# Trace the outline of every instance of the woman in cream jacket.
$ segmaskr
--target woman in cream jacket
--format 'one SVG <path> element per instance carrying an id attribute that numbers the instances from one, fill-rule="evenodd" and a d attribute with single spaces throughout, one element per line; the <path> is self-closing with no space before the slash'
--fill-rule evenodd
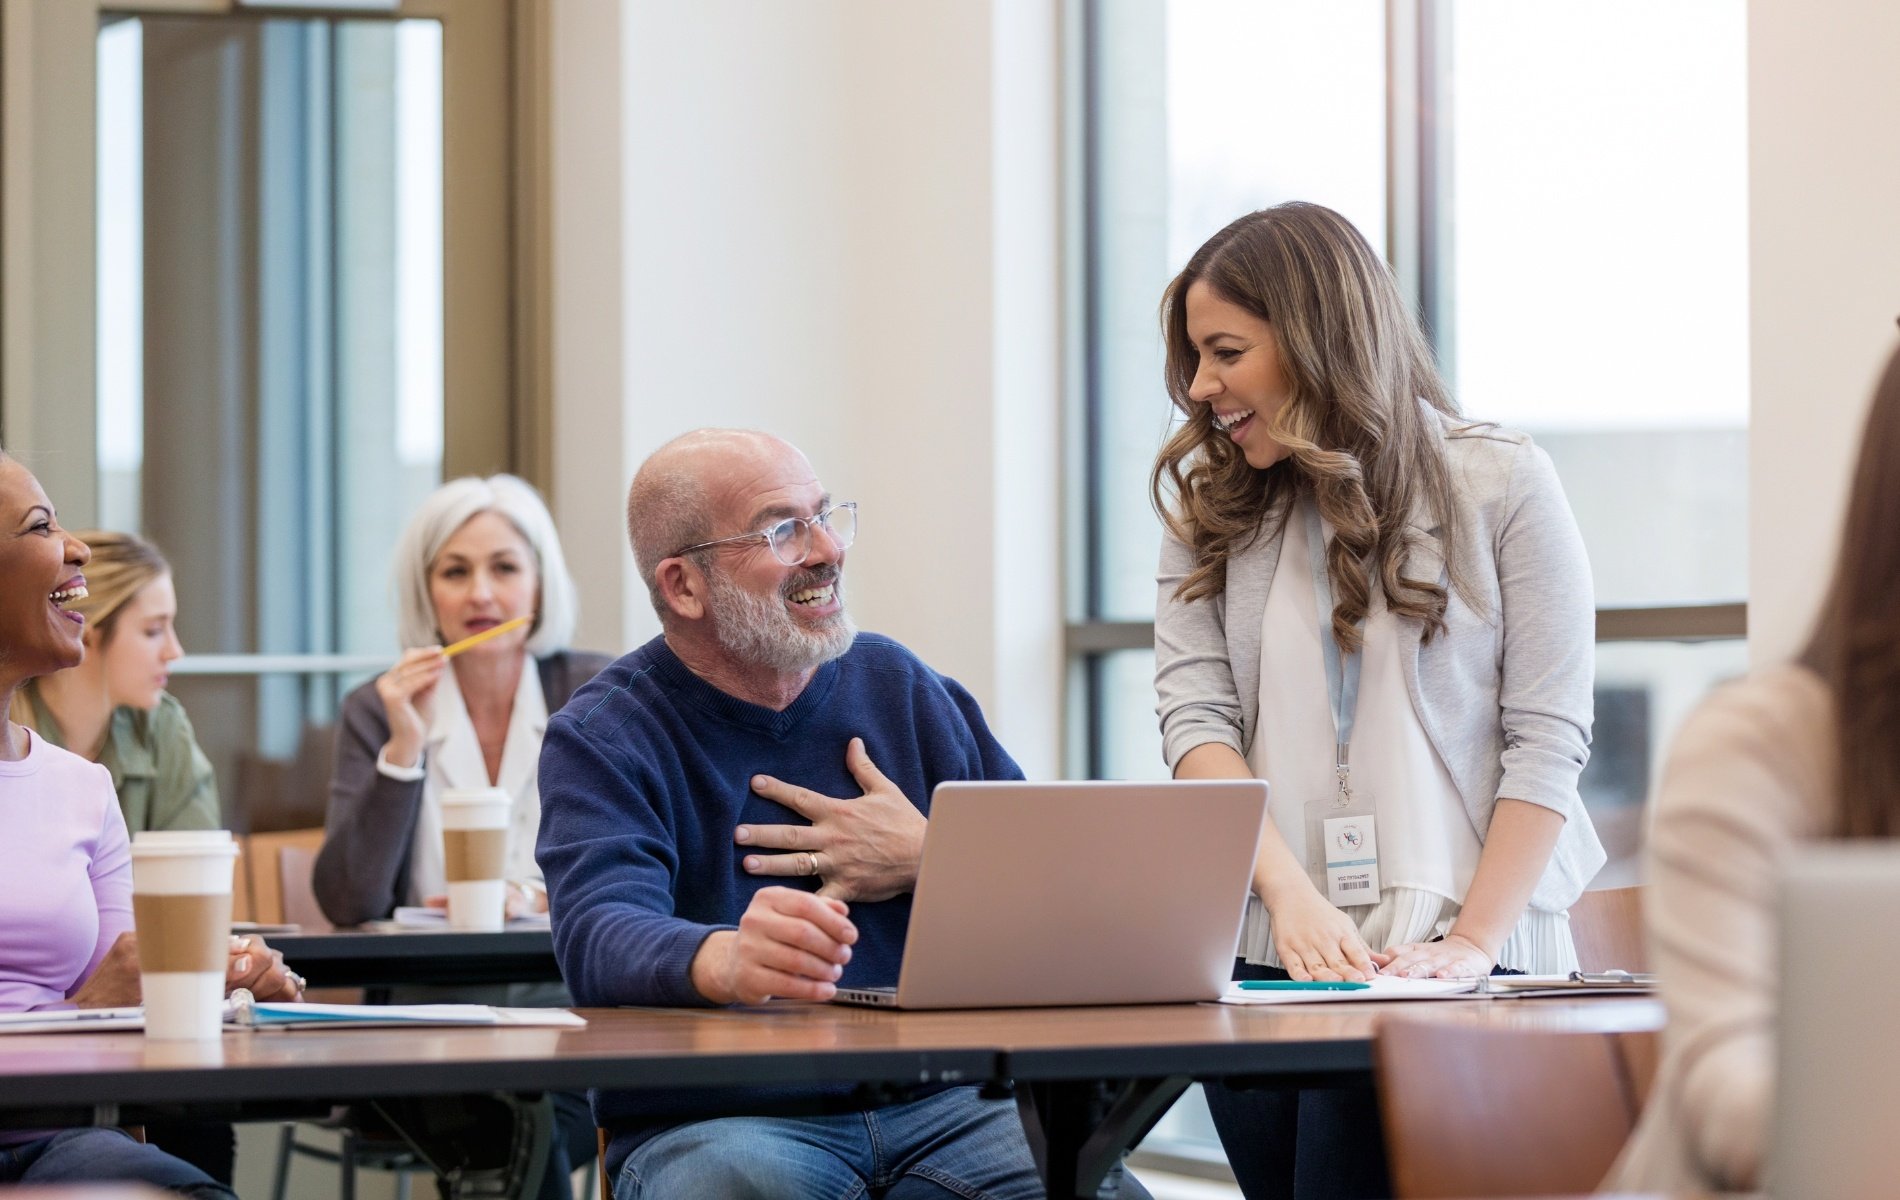
<path id="1" fill-rule="evenodd" d="M 1900 611 L 1893 605 L 1900 581 L 1900 353 L 1889 361 L 1871 406 L 1847 509 L 1838 565 L 1812 641 L 1796 663 L 1770 667 L 1715 692 L 1685 724 L 1675 741 L 1652 808 L 1645 905 L 1650 957 L 1668 1013 L 1661 1068 L 1636 1133 L 1609 1181 L 1615 1190 L 1751 1191 L 1761 1187 L 1774 1081 L 1775 895 L 1780 862 L 1796 842 L 1818 838 L 1895 838 L 1900 830 Z"/>

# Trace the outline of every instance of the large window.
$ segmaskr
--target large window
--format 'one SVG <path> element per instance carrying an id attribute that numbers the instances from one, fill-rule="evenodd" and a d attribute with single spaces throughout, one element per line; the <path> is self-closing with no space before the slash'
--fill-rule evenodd
<path id="1" fill-rule="evenodd" d="M 66 0 L 36 7 L 10 57 L 35 68 L 8 72 L 7 213 L 30 214 L 28 237 L 14 221 L 0 271 L 12 302 L 3 311 L 9 353 L 4 415 L 9 449 L 42 471 L 70 526 L 123 528 L 148 534 L 172 559 L 188 656 L 173 667 L 174 684 L 218 773 L 228 821 L 240 830 L 316 824 L 323 816 L 321 736 L 340 691 L 396 654 L 388 580 L 390 550 L 413 505 L 445 476 L 537 465 L 538 336 L 519 315 L 537 304 L 531 213 L 514 205 L 515 147 L 533 136 L 512 120 L 509 4 L 504 0 L 390 0 L 374 12 L 269 14 L 235 10 L 220 0 Z M 315 767 L 286 772 L 297 755 Z"/>
<path id="2" fill-rule="evenodd" d="M 1438 331 L 1467 411 L 1531 431 L 1555 459 L 1590 548 L 1599 604 L 1608 606 L 1696 604 L 1740 600 L 1745 592 L 1746 425 L 1748 398 L 1744 9 L 1739 0 L 1602 0 L 1590 5 L 1523 4 L 1517 0 L 1459 0 L 1453 9 L 1447 71 L 1450 100 L 1450 330 Z"/>
<path id="3" fill-rule="evenodd" d="M 1076 4 L 1075 197 L 1080 378 L 1073 403 L 1072 532 L 1083 548 L 1070 602 L 1072 775 L 1113 779 L 1165 776 L 1153 704 L 1153 580 L 1160 530 L 1148 498 L 1147 473 L 1174 416 L 1162 386 L 1157 307 L 1163 286 L 1202 241 L 1238 215 L 1285 200 L 1313 200 L 1339 209 L 1388 257 L 1426 323 L 1446 375 L 1465 412 L 1530 432 L 1554 459 L 1590 553 L 1600 614 L 1594 754 L 1581 788 L 1613 858 L 1599 884 L 1634 882 L 1642 803 L 1676 723 L 1713 683 L 1744 669 L 1747 340 L 1744 3 L 1740 0 L 1604 0 L 1588 5 L 1525 4 L 1522 0 L 1084 0 Z M 1162 1127 L 1176 1145 L 1204 1144 L 1208 1130 L 1189 1104 Z"/>
<path id="4" fill-rule="evenodd" d="M 441 480 L 444 444 L 442 26 L 434 20 L 215 19 L 154 16 L 106 19 L 98 39 L 98 524 L 148 533 L 167 551 L 177 576 L 181 637 L 193 652 L 174 682 L 233 798 L 247 760 L 295 756 L 308 724 L 330 720 L 344 675 L 302 672 L 311 657 L 363 667 L 395 656 L 387 566 L 404 515 Z M 280 665 L 260 674 L 249 665 L 266 658 Z M 226 655 L 251 660 L 232 673 Z M 245 826 L 260 813 L 231 812 Z"/>
<path id="5" fill-rule="evenodd" d="M 1082 99 L 1078 110 L 1082 338 L 1074 533 L 1086 547 L 1071 606 L 1079 732 L 1072 773 L 1133 778 L 1164 773 L 1151 707 L 1153 577 L 1160 527 L 1148 500 L 1147 473 L 1174 415 L 1163 390 L 1156 306 L 1164 283 L 1205 238 L 1242 213 L 1291 198 L 1337 207 L 1392 259 L 1432 333 L 1443 367 L 1466 412 L 1531 432 L 1555 459 L 1590 552 L 1606 641 L 1740 637 L 1745 574 L 1747 360 L 1743 5 L 1740 0 L 1609 0 L 1589 6 L 1530 5 L 1504 0 L 1101 0 L 1076 6 Z M 1605 716 L 1625 728 L 1645 670 L 1641 653 L 1605 657 Z M 1647 779 L 1645 769 L 1605 762 L 1614 779 Z"/>

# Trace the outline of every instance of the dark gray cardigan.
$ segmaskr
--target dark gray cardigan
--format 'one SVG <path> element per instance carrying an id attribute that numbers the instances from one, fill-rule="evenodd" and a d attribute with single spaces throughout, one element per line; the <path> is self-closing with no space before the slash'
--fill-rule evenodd
<path id="1" fill-rule="evenodd" d="M 340 927 L 388 917 L 408 893 L 410 858 L 424 787 L 423 780 L 400 781 L 379 773 L 375 763 L 390 734 L 386 712 L 373 680 L 352 691 L 341 707 L 324 842 L 315 861 L 313 883 L 316 897 L 326 916 Z M 536 661 L 548 713 L 557 713 L 573 693 L 612 661 L 610 657 L 592 652 L 561 651 Z"/>

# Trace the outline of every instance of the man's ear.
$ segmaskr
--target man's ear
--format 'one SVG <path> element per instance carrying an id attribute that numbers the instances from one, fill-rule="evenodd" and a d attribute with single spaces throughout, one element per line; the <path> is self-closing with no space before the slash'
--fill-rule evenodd
<path id="1" fill-rule="evenodd" d="M 682 619 L 696 622 L 708 614 L 708 585 L 704 572 L 688 558 L 682 556 L 665 559 L 657 566 L 656 579 L 662 596 L 669 610 Z"/>

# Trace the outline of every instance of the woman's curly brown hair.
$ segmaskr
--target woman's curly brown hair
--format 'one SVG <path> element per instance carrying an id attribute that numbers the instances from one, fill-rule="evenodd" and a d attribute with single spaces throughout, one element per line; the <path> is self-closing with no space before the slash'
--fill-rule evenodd
<path id="1" fill-rule="evenodd" d="M 1204 599 L 1225 590 L 1227 560 L 1259 537 L 1277 534 L 1296 496 L 1308 491 L 1336 535 L 1326 556 L 1335 600 L 1333 627 L 1342 649 L 1357 650 L 1375 568 L 1388 607 L 1394 614 L 1424 622 L 1426 639 L 1444 630 L 1448 591 L 1436 580 L 1407 578 L 1401 573 L 1415 538 L 1409 523 L 1419 505 L 1438 528 L 1455 587 L 1469 599 L 1453 557 L 1455 514 L 1437 414 L 1460 415 L 1435 367 L 1430 347 L 1386 265 L 1351 224 L 1327 207 L 1297 201 L 1252 213 L 1233 222 L 1205 243 L 1166 289 L 1161 306 L 1167 391 L 1186 421 L 1164 442 L 1151 476 L 1151 498 L 1170 532 L 1193 550 L 1196 565 L 1177 590 L 1180 600 Z M 1216 424 L 1209 405 L 1188 399 L 1200 356 L 1186 329 L 1185 295 L 1196 282 L 1268 323 L 1276 340 L 1290 395 L 1268 432 L 1291 456 L 1270 468 L 1256 470 Z"/>

